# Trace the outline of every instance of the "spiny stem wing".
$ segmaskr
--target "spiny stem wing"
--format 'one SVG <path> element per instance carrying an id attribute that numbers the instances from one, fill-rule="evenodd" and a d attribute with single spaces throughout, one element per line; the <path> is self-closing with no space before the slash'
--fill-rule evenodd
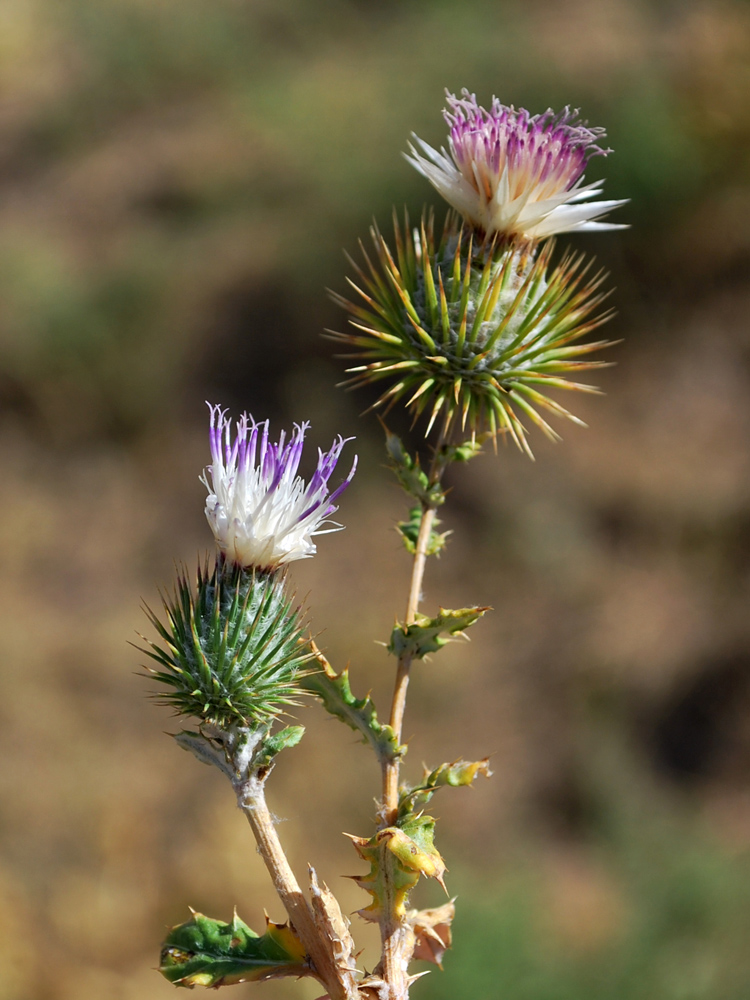
<path id="1" fill-rule="evenodd" d="M 424 514 L 422 506 L 417 506 L 410 509 L 408 521 L 397 522 L 396 528 L 402 538 L 406 549 L 411 555 L 415 555 L 417 543 Z M 441 533 L 431 530 L 425 552 L 427 556 L 436 555 L 445 547 L 447 536 L 453 532 L 449 531 Z M 433 526 L 439 526 L 441 522 L 438 518 L 434 517 Z"/>

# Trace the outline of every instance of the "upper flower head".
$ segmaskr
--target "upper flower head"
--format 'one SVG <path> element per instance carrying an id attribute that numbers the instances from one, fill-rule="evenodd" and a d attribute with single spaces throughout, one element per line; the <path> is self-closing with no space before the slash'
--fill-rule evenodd
<path id="1" fill-rule="evenodd" d="M 567 255 L 552 265 L 553 240 L 537 251 L 500 242 L 486 245 L 450 211 L 440 237 L 435 235 L 432 217 L 425 215 L 419 228 L 413 228 L 406 217 L 403 230 L 395 218 L 395 253 L 375 227 L 372 232 L 376 256 L 365 255 L 366 268 L 356 267 L 357 281 L 351 283 L 361 300 L 352 302 L 334 292 L 333 297 L 349 314 L 353 331 L 330 335 L 355 350 L 343 356 L 361 361 L 349 368 L 351 385 L 390 382 L 374 405 L 388 408 L 401 399 L 416 418 L 427 414 L 427 435 L 439 417 L 446 440 L 456 428 L 469 429 L 472 435 L 506 433 L 530 455 L 523 418 L 527 417 L 552 439 L 560 437 L 539 411 L 581 422 L 547 393 L 552 390 L 596 391 L 591 387 L 569 379 L 569 375 L 601 365 L 586 356 L 607 344 L 587 341 L 587 335 L 609 318 L 610 313 L 598 313 L 603 275 L 592 275 L 583 257 Z"/>
<path id="2" fill-rule="evenodd" d="M 590 156 L 610 153 L 598 144 L 606 136 L 603 128 L 588 128 L 568 106 L 558 114 L 550 110 L 534 116 L 493 99 L 490 111 L 478 105 L 475 96 L 463 89 L 461 99 L 447 93 L 448 110 L 443 113 L 450 128 L 449 139 L 450 157 L 444 148 L 439 152 L 414 135 L 424 157 L 410 144 L 411 155 L 406 158 L 471 225 L 488 234 L 537 240 L 560 232 L 622 228 L 616 225 L 591 221 L 626 202 L 617 201 L 582 202 L 601 193 L 601 181 L 583 185 L 583 173 Z"/>
<path id="3" fill-rule="evenodd" d="M 356 456 L 349 476 L 330 493 L 328 483 L 347 439 L 337 438 L 328 452 L 319 451 L 317 468 L 308 485 L 297 473 L 308 423 L 296 426 L 287 444 L 283 431 L 277 443 L 269 442 L 269 422 L 257 423 L 245 413 L 236 424 L 236 435 L 233 440 L 231 422 L 220 406 L 211 406 L 210 443 L 212 464 L 205 469 L 201 479 L 208 490 L 205 512 L 220 549 L 229 560 L 241 566 L 274 569 L 295 560 L 313 555 L 316 549 L 312 536 L 341 528 L 327 519 L 338 509 L 335 501 L 352 479 L 356 468 Z"/>

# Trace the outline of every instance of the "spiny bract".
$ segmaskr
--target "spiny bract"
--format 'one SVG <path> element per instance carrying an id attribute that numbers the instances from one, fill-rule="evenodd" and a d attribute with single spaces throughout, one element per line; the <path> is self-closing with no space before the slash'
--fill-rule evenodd
<path id="1" fill-rule="evenodd" d="M 605 276 L 591 276 L 582 256 L 565 255 L 559 264 L 551 265 L 552 243 L 537 251 L 532 245 L 481 241 L 449 212 L 439 242 L 435 239 L 432 215 L 423 218 L 419 230 L 412 230 L 406 215 L 403 232 L 394 214 L 395 256 L 376 226 L 371 230 L 376 256 L 374 262 L 363 248 L 366 270 L 353 263 L 360 284 L 349 281 L 362 301 L 354 302 L 334 293 L 332 298 L 348 312 L 355 333 L 329 332 L 334 339 L 357 349 L 346 356 L 367 362 L 349 369 L 352 386 L 388 379 L 394 383 L 377 399 L 376 407 L 403 399 L 416 418 L 428 411 L 427 434 L 439 417 L 445 435 L 456 425 L 476 432 L 508 432 L 517 445 L 530 453 L 521 417 L 525 415 L 553 439 L 560 437 L 541 415 L 539 409 L 583 423 L 545 393 L 551 388 L 598 392 L 596 388 L 568 380 L 568 374 L 604 364 L 583 358 L 608 342 L 581 342 L 582 338 L 609 318 L 610 312 L 592 315 L 605 296 L 597 292 Z"/>
<path id="2" fill-rule="evenodd" d="M 211 572 L 207 566 L 199 568 L 195 590 L 184 571 L 179 575 L 174 596 L 164 600 L 165 624 L 147 607 L 146 611 L 164 644 L 150 643 L 145 652 L 159 664 L 160 670 L 149 668 L 150 674 L 170 689 L 156 696 L 174 707 L 178 714 L 195 717 L 220 728 L 265 724 L 295 700 L 301 670 L 311 657 L 297 607 L 286 593 L 283 576 L 242 569 L 219 559 Z"/>

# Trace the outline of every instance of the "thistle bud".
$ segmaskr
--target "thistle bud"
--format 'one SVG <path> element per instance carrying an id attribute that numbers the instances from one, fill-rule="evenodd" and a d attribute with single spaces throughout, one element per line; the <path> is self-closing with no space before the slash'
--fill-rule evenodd
<path id="1" fill-rule="evenodd" d="M 164 623 L 147 607 L 147 614 L 163 643 L 149 643 L 145 652 L 159 665 L 158 669 L 149 668 L 149 674 L 168 688 L 156 698 L 172 706 L 177 714 L 196 717 L 204 723 L 226 730 L 233 725 L 254 727 L 267 725 L 284 707 L 295 703 L 298 682 L 311 655 L 298 608 L 286 593 L 283 575 L 244 569 L 220 559 L 210 573 L 207 566 L 199 569 L 194 588 L 184 572 L 179 576 L 173 598 L 164 600 Z"/>

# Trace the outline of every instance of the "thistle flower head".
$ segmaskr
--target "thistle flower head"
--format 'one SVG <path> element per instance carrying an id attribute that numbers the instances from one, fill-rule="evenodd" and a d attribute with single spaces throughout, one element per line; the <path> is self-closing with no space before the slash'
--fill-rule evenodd
<path id="1" fill-rule="evenodd" d="M 560 232 L 623 228 L 613 224 L 591 221 L 626 203 L 622 201 L 586 201 L 602 192 L 600 182 L 583 185 L 583 174 L 590 157 L 612 152 L 598 144 L 606 137 L 604 128 L 589 128 L 569 107 L 532 116 L 525 110 L 503 105 L 494 97 L 489 111 L 477 104 L 476 97 L 464 89 L 460 98 L 447 93 L 448 110 L 443 111 L 449 127 L 449 154 L 443 147 L 439 152 L 414 135 L 420 153 L 412 144 L 407 159 L 472 226 L 491 237 L 496 234 L 510 238 L 538 240 Z"/>
<path id="2" fill-rule="evenodd" d="M 340 526 L 328 520 L 337 509 L 336 501 L 353 477 L 356 467 L 356 457 L 347 478 L 331 492 L 328 484 L 347 439 L 337 438 L 327 453 L 319 450 L 317 467 L 308 484 L 297 474 L 308 424 L 296 425 L 288 441 L 284 431 L 276 444 L 269 440 L 269 422 L 256 423 L 250 415 L 242 414 L 233 436 L 231 421 L 219 406 L 210 406 L 210 446 L 212 461 L 200 478 L 208 490 L 205 512 L 220 550 L 228 560 L 241 566 L 272 570 L 315 553 L 314 535 L 339 530 Z"/>
<path id="3" fill-rule="evenodd" d="M 195 587 L 184 572 L 179 575 L 173 598 L 164 599 L 164 622 L 147 607 L 147 613 L 162 642 L 150 643 L 146 653 L 160 666 L 149 673 L 169 689 L 157 697 L 183 715 L 193 716 L 221 728 L 266 724 L 286 706 L 295 703 L 299 678 L 305 674 L 304 666 L 312 655 L 304 639 L 304 626 L 299 610 L 285 590 L 283 575 L 244 569 L 219 558 L 213 570 L 199 568 Z"/>
<path id="4" fill-rule="evenodd" d="M 598 291 L 604 276 L 588 276 L 583 257 L 567 255 L 556 265 L 551 264 L 552 243 L 537 253 L 497 242 L 478 245 L 450 212 L 439 240 L 434 237 L 432 218 L 423 219 L 420 230 L 411 230 L 407 217 L 403 231 L 395 218 L 395 255 L 376 227 L 372 232 L 376 257 L 372 261 L 364 251 L 366 268 L 355 266 L 358 280 L 350 282 L 360 298 L 355 303 L 335 294 L 333 299 L 349 312 L 354 332 L 332 334 L 333 338 L 356 349 L 346 356 L 364 362 L 349 368 L 351 386 L 384 381 L 391 382 L 374 405 L 388 407 L 401 399 L 416 417 L 428 414 L 427 434 L 439 418 L 445 435 L 458 425 L 472 431 L 505 432 L 530 455 L 523 418 L 527 417 L 552 439 L 559 436 L 540 413 L 540 409 L 582 423 L 546 393 L 551 389 L 597 390 L 564 377 L 572 373 L 601 364 L 585 357 L 605 344 L 581 339 L 608 318 L 608 314 L 592 315 L 603 297 Z"/>

